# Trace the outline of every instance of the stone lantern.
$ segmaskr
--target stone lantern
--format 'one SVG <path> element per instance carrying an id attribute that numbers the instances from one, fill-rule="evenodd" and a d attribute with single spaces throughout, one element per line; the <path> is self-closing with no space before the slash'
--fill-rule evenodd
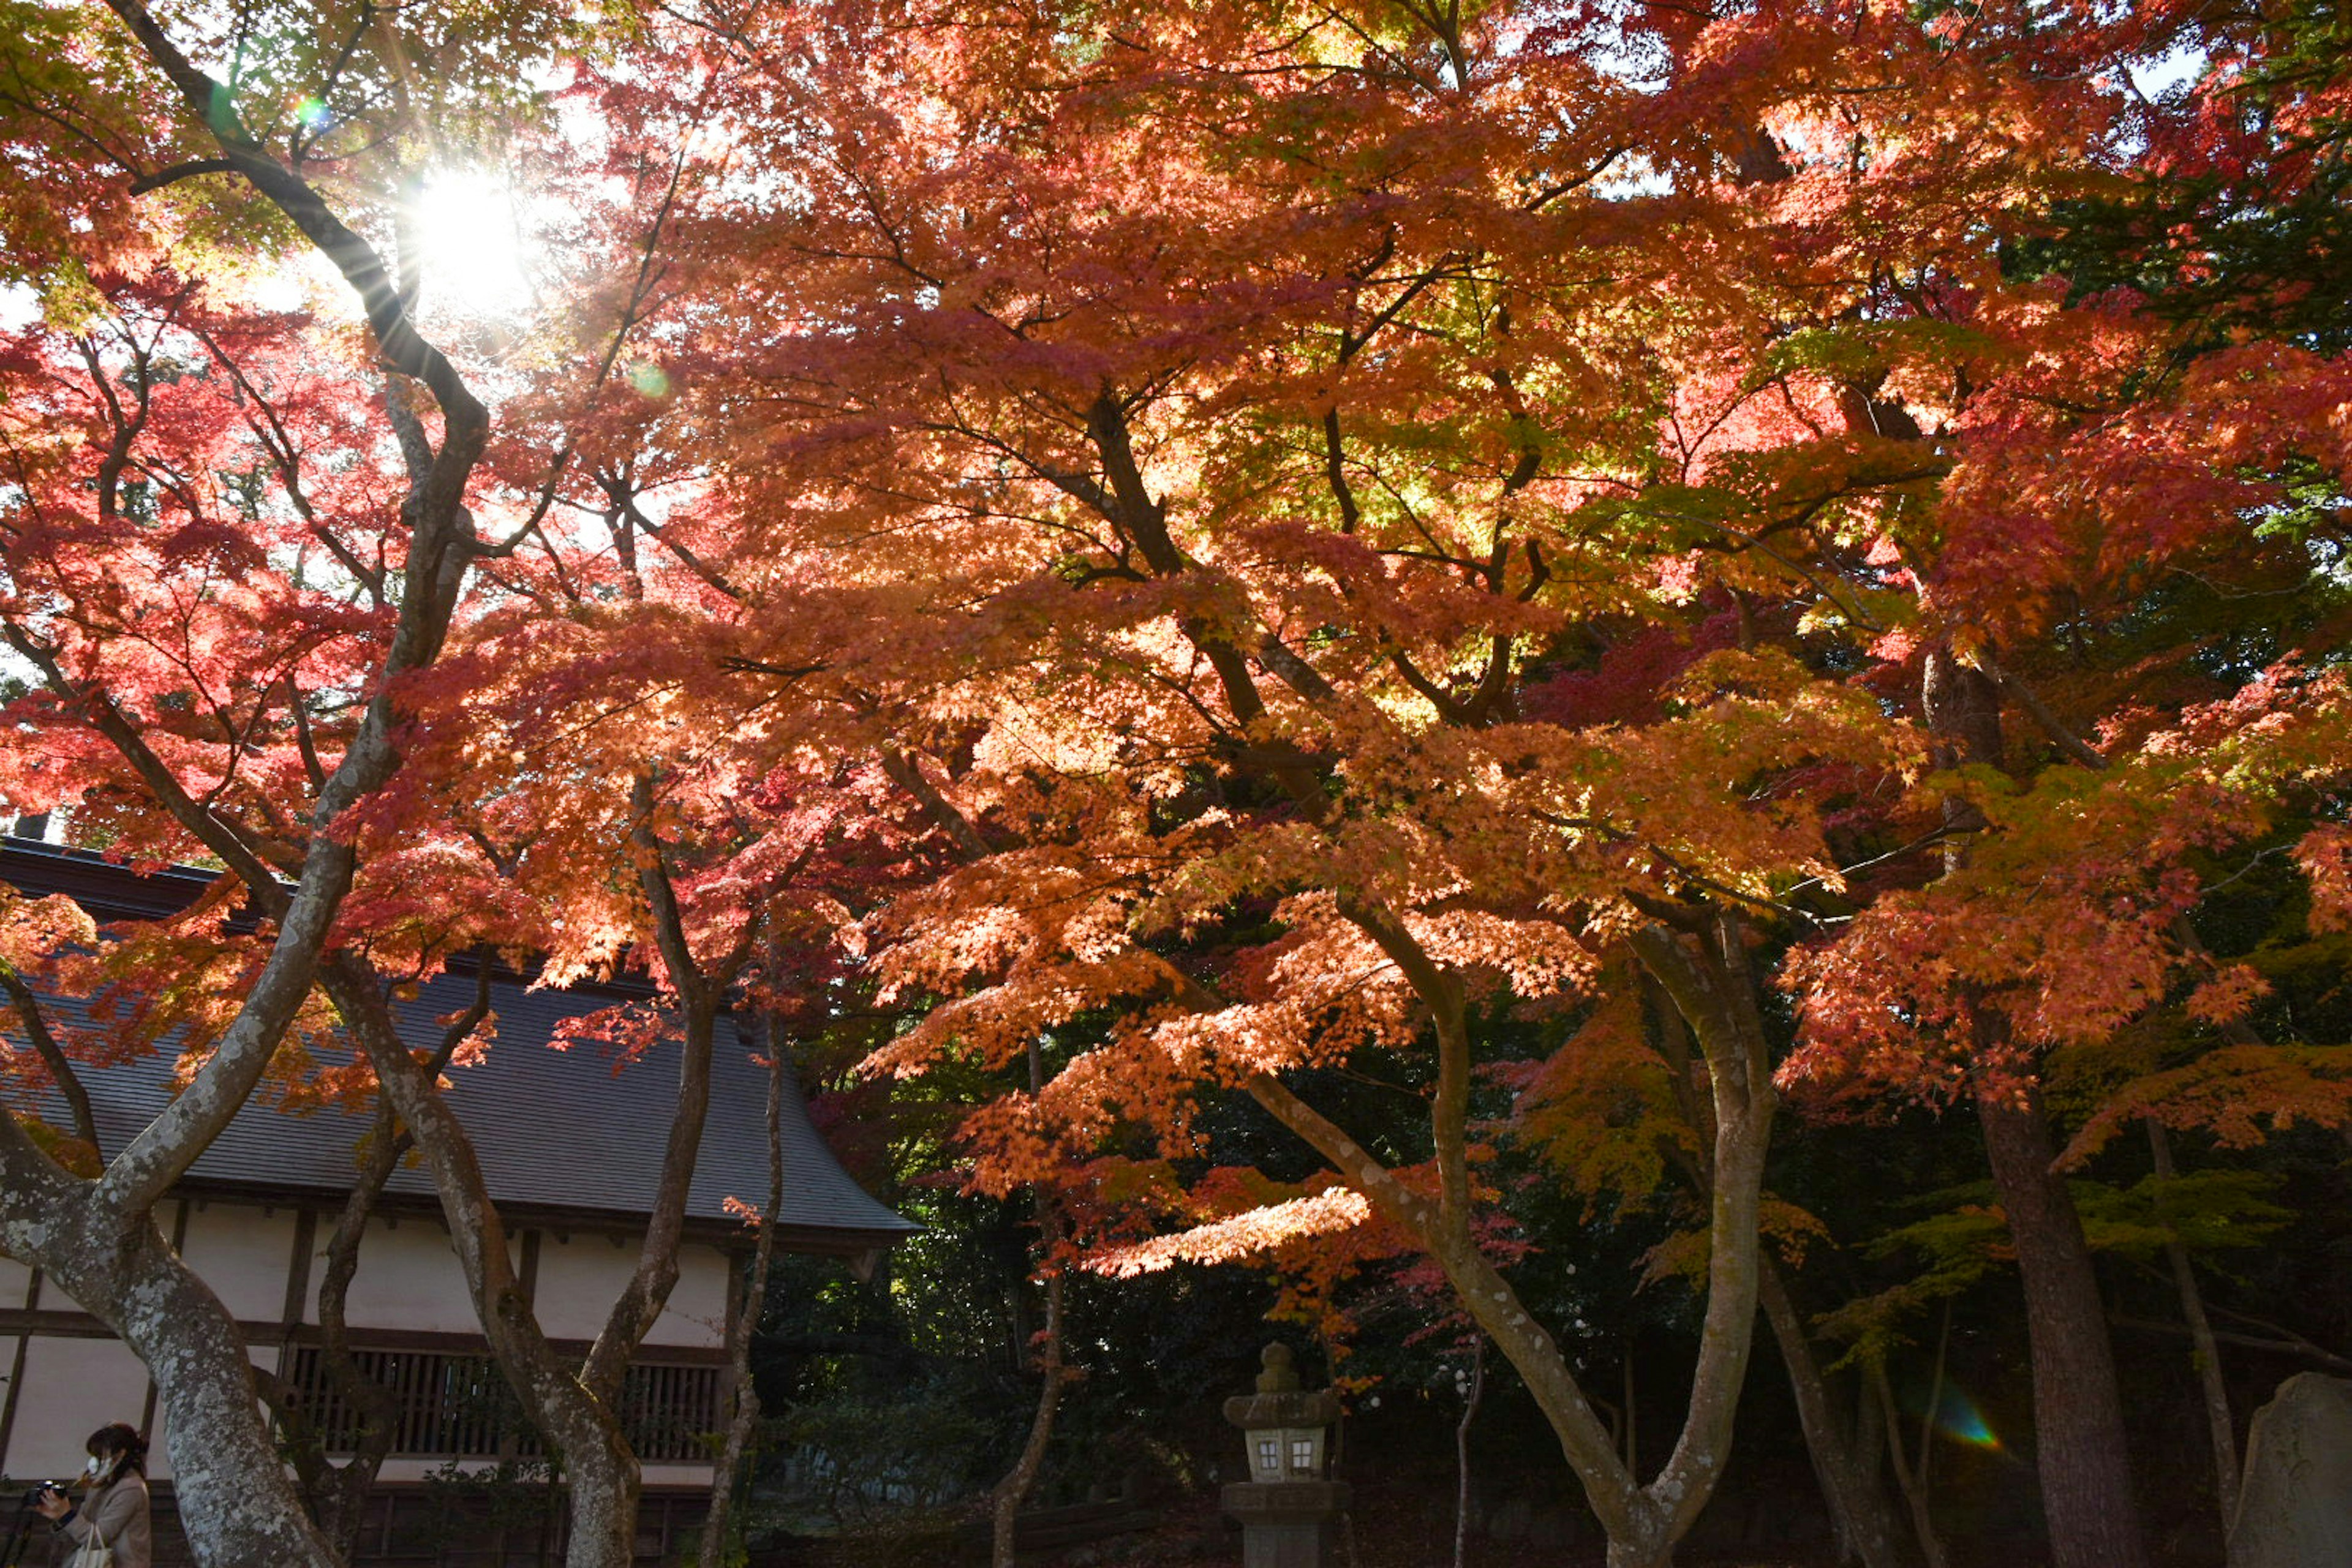
<path id="1" fill-rule="evenodd" d="M 1224 1486 L 1220 1499 L 1224 1511 L 1241 1522 L 1244 1530 L 1243 1568 L 1325 1568 L 1331 1557 L 1335 1521 L 1348 1504 L 1349 1487 L 1324 1479 L 1328 1433 L 1339 1413 L 1338 1395 L 1328 1390 L 1303 1392 L 1289 1347 L 1276 1342 L 1265 1348 L 1255 1394 L 1228 1399 L 1224 1416 L 1244 1432 L 1251 1479 Z"/>

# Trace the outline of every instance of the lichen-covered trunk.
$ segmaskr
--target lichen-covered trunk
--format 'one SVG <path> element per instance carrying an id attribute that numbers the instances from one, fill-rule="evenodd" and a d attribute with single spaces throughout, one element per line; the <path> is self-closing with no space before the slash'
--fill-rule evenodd
<path id="1" fill-rule="evenodd" d="M 247 1344 L 226 1307 L 165 1242 L 144 1205 L 129 1214 L 102 1201 L 105 1187 L 66 1173 L 38 1149 L 16 1118 L 0 1111 L 0 1254 L 32 1265 L 117 1335 L 148 1365 L 163 1403 L 183 1521 L 200 1568 L 243 1568 L 260 1563 L 294 1568 L 339 1568 L 337 1557 L 306 1516 L 291 1478 L 280 1461 L 257 1395 Z"/>
<path id="2" fill-rule="evenodd" d="M 1639 1536 L 1612 1534 L 1607 1545 L 1605 1561 L 1608 1568 L 1673 1568 L 1675 1541 L 1662 1538 L 1661 1532 L 1647 1530 Z"/>
<path id="3" fill-rule="evenodd" d="M 367 1466 L 339 1465 L 312 1494 L 311 1510 L 314 1521 L 340 1557 L 347 1559 L 356 1556 L 369 1511 L 366 1506 L 382 1460 Z"/>
<path id="4" fill-rule="evenodd" d="M 307 1516 L 276 1447 L 256 1392 L 247 1342 L 219 1299 L 179 1260 L 151 1222 L 144 1222 L 112 1246 L 97 1239 L 66 1250 L 85 1258 L 53 1257 L 47 1273 L 66 1292 L 111 1328 L 151 1369 L 164 1421 L 179 1517 L 199 1568 L 248 1568 L 260 1563 L 288 1568 L 340 1568 L 341 1558 Z"/>
<path id="5" fill-rule="evenodd" d="M 2051 1169 L 2056 1154 L 2037 1093 L 2028 1092 L 2022 1101 L 1981 1095 L 1977 1103 L 1998 1195 L 2007 1218 L 2023 1284 L 2033 1387 L 2037 1462 L 2054 1568 L 2141 1568 L 2147 1561 L 2127 1462 L 2128 1438 L 2101 1298 L 2081 1221 L 2063 1182 Z"/>
<path id="6" fill-rule="evenodd" d="M 565 1568 L 634 1568 L 641 1489 L 640 1467 L 615 1428 L 604 1433 L 583 1433 L 575 1445 L 564 1445 L 568 1531 L 564 1559 Z"/>

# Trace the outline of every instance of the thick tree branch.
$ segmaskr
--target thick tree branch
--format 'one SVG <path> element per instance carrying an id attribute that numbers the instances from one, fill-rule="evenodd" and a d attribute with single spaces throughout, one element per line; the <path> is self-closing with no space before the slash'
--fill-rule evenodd
<path id="1" fill-rule="evenodd" d="M 1351 535 L 1357 531 L 1360 518 L 1360 510 L 1352 488 L 1346 476 L 1340 422 L 1336 405 L 1325 411 L 1323 421 L 1326 447 L 1326 475 L 1328 483 L 1340 513 L 1340 533 Z"/>
<path id="2" fill-rule="evenodd" d="M 539 1328 L 514 1269 L 503 1221 L 495 1207 L 470 1139 L 448 1105 L 425 1061 L 411 1051 L 400 1036 L 378 978 L 356 954 L 340 952 L 320 966 L 320 981 L 342 1020 L 373 1065 L 382 1091 L 425 1155 L 450 1228 L 450 1239 L 494 1355 L 544 1430 L 567 1447 L 596 1446 L 597 1437 L 581 1427 L 587 1391 L 562 1365 Z"/>
<path id="3" fill-rule="evenodd" d="M 758 1055 L 764 1048 L 768 1078 L 764 1112 L 768 1183 L 740 1314 L 730 1328 L 728 1346 L 733 1387 L 728 1423 L 714 1470 L 710 1510 L 705 1520 L 698 1561 L 701 1568 L 724 1568 L 734 1542 L 730 1519 L 735 1484 L 757 1425 L 761 1407 L 750 1355 L 763 1315 L 778 1222 L 786 1191 L 782 1111 L 790 1067 L 787 1054 L 766 1015 L 754 1013 L 749 1024 L 739 1014 L 736 1025 L 740 1043 Z"/>
<path id="4" fill-rule="evenodd" d="M 2071 758 L 2092 771 L 2105 771 L 2113 766 L 2110 760 L 2073 731 L 2025 681 L 1996 664 L 1989 656 L 1980 656 L 1977 662 L 2004 694 L 2019 704 L 2051 741 Z"/>
<path id="5" fill-rule="evenodd" d="M 238 172 L 236 163 L 226 158 L 208 158 L 185 161 L 134 179 L 128 187 L 130 194 L 136 195 L 151 193 L 184 180 L 203 175 Z"/>
<path id="6" fill-rule="evenodd" d="M 673 536 L 667 525 L 657 525 L 640 510 L 636 493 L 621 486 L 618 480 L 600 477 L 599 484 L 631 521 L 687 567 L 695 576 L 721 595 L 740 603 L 746 595 L 722 573 L 704 561 L 696 552 Z"/>
<path id="7" fill-rule="evenodd" d="M 1769 1053 L 1739 916 L 1726 909 L 1705 938 L 1675 935 L 1655 925 L 1635 931 L 1630 940 L 1637 959 L 1666 991 L 1698 1043 L 1708 1068 L 1712 1133 L 1708 1274 L 1706 1315 L 1685 1425 L 1666 1464 L 1645 1490 L 1654 1506 L 1686 1527 L 1706 1498 L 1727 1454 L 1738 1394 L 1746 1373 L 1759 1290 L 1758 1227 L 1764 1161 L 1777 1098 L 1769 1075 Z"/>
<path id="8" fill-rule="evenodd" d="M 1434 1205 L 1404 1186 L 1387 1167 L 1348 1133 L 1272 1075 L 1260 1073 L 1244 1081 L 1243 1089 L 1284 1126 L 1313 1148 L 1387 1218 L 1406 1230 L 1434 1253 L 1440 1218 Z"/>
<path id="9" fill-rule="evenodd" d="M 650 770 L 640 773 L 633 789 L 632 840 L 652 917 L 656 942 L 684 1013 L 682 1050 L 675 1107 L 656 1193 L 632 1278 L 615 1300 L 586 1362 L 583 1382 L 609 1408 L 616 1406 L 630 1361 L 663 1310 L 676 1281 L 685 1215 L 709 1110 L 717 1020 L 729 994 L 768 930 L 763 903 L 746 910 L 734 942 L 716 962 L 704 963 L 693 953 L 669 862 L 669 851 L 653 830 L 654 781 Z M 815 837 L 772 876 L 772 891 L 790 885 L 822 848 L 824 839 Z"/>
<path id="10" fill-rule="evenodd" d="M 92 1105 L 86 1089 L 49 1028 L 38 997 L 11 966 L 0 961 L 0 991 L 15 1008 L 27 1037 L 68 1105 L 77 1137 L 89 1145 L 95 1158 L 104 1161 Z"/>
<path id="11" fill-rule="evenodd" d="M 677 1256 L 688 1200 L 710 1100 L 710 1070 L 718 1011 L 749 951 L 759 923 L 756 912 L 749 916 L 743 937 L 716 969 L 706 973 L 692 952 L 665 847 L 653 830 L 654 787 L 650 772 L 640 772 L 633 788 L 632 839 L 658 947 L 684 1016 L 676 1101 L 651 1210 L 634 1273 L 614 1301 L 583 1370 L 583 1384 L 609 1408 L 616 1406 L 630 1360 L 661 1312 L 677 1277 Z"/>
<path id="12" fill-rule="evenodd" d="M 922 770 L 919 762 L 895 746 L 883 746 L 879 754 L 885 773 L 913 797 L 928 817 L 949 837 L 965 860 L 975 861 L 985 857 L 990 849 L 976 826 L 938 790 Z"/>
<path id="13" fill-rule="evenodd" d="M 77 1213 L 78 1200 L 87 1195 L 91 1184 L 65 1171 L 34 1142 L 12 1110 L 0 1104 L 0 1252 L 30 1262 L 45 1242 Z"/>

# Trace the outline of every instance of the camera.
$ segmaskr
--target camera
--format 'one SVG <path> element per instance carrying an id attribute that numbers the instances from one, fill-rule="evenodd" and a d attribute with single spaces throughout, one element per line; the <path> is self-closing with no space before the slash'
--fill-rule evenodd
<path id="1" fill-rule="evenodd" d="M 63 1497 L 68 1494 L 66 1483 L 52 1481 L 43 1481 L 35 1485 L 25 1493 L 20 1507 L 28 1510 L 37 1510 L 45 1499 L 50 1496 Z"/>

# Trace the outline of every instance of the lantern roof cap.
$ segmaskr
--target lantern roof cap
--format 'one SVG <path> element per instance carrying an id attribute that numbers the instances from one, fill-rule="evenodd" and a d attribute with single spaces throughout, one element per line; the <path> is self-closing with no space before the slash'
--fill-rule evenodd
<path id="1" fill-rule="evenodd" d="M 1261 1355 L 1262 1368 L 1254 1394 L 1234 1396 L 1226 1401 L 1223 1410 L 1228 1422 L 1247 1431 L 1273 1428 L 1328 1426 L 1339 1418 L 1341 1405 L 1337 1394 L 1329 1390 L 1302 1391 L 1291 1348 L 1277 1342 L 1265 1347 Z"/>

